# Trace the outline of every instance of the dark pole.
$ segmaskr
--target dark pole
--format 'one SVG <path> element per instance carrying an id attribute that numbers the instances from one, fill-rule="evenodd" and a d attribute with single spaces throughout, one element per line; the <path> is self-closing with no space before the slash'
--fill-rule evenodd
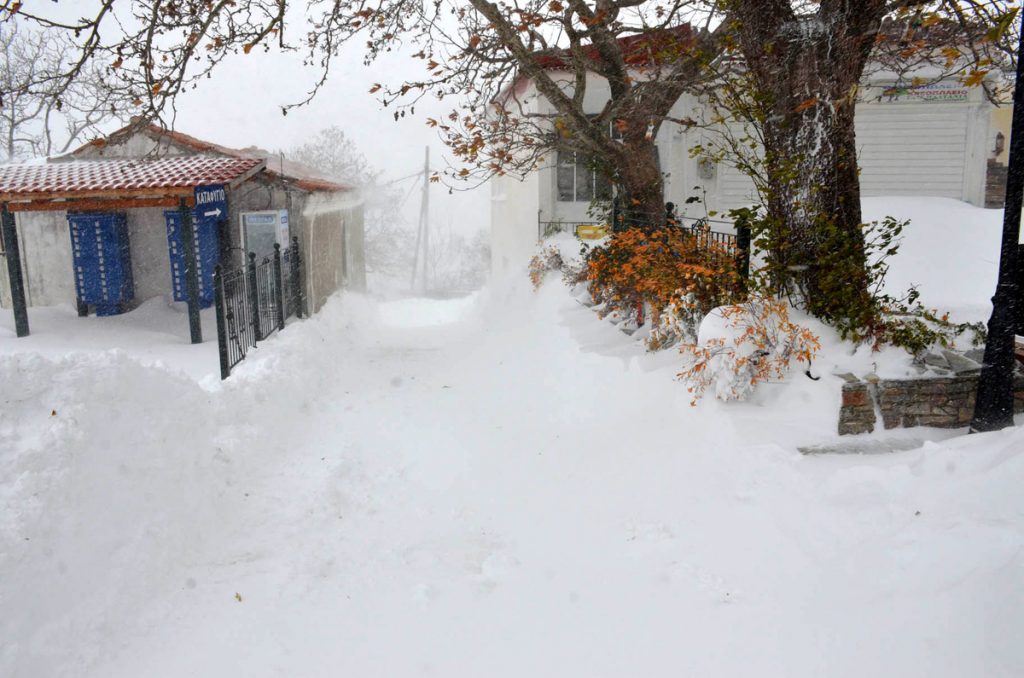
<path id="1" fill-rule="evenodd" d="M 1024 31 L 1022 31 L 1018 48 L 1018 59 L 1013 101 L 1014 106 L 1011 130 L 1009 159 L 998 284 L 992 301 L 993 309 L 988 325 L 988 335 L 978 387 L 974 417 L 971 423 L 971 432 L 978 432 L 998 430 L 1013 425 L 1013 383 L 1016 306 L 1018 299 L 1017 259 L 1022 200 L 1024 193 L 1024 60 L 1020 59 L 1024 51 Z"/>
<path id="2" fill-rule="evenodd" d="M 183 246 L 186 282 L 187 301 L 191 343 L 196 344 L 203 343 L 200 314 L 199 283 L 197 267 L 197 256 L 192 214 L 186 200 L 182 198 L 179 203 L 179 212 L 181 224 L 181 235 Z"/>
<path id="3" fill-rule="evenodd" d="M 265 338 L 262 333 L 260 313 L 258 284 L 256 266 L 256 254 L 249 251 L 247 269 L 248 293 L 251 312 L 252 325 L 254 330 L 254 334 L 257 341 L 261 341 Z"/>
<path id="4" fill-rule="evenodd" d="M 7 203 L 3 203 L 0 221 L 2 225 L 2 236 L 6 258 L 12 303 L 17 337 L 28 336 L 30 332 L 29 327 L 24 282 L 20 256 L 20 249 L 14 215 L 8 209 Z"/>
<path id="5" fill-rule="evenodd" d="M 299 241 L 297 237 L 292 237 L 291 273 L 292 291 L 296 316 L 301 319 L 303 316 L 303 287 L 301 279 L 301 265 L 299 249 Z"/>
<path id="6" fill-rule="evenodd" d="M 221 380 L 229 378 L 231 368 L 229 354 L 228 355 L 225 298 L 221 266 L 217 264 L 214 269 L 213 282 L 214 287 L 216 322 Z"/>
<path id="7" fill-rule="evenodd" d="M 749 278 L 750 260 L 751 238 L 752 234 L 749 219 L 746 217 L 742 217 L 735 222 L 736 230 L 736 242 L 738 257 L 738 265 L 740 277 L 745 283 Z"/>
<path id="8" fill-rule="evenodd" d="M 275 242 L 274 247 L 273 261 L 275 284 L 275 293 L 274 300 L 277 313 L 277 324 L 279 330 L 283 330 L 285 326 L 285 315 L 283 297 L 283 279 L 281 253 L 280 244 Z"/>

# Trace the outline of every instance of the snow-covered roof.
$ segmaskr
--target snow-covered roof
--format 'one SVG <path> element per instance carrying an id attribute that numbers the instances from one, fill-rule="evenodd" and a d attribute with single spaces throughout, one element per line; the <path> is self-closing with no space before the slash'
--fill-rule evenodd
<path id="1" fill-rule="evenodd" d="M 251 175 L 264 167 L 264 161 L 256 158 L 236 158 L 196 155 L 137 160 L 124 159 L 104 160 L 90 160 L 32 165 L 24 164 L 0 166 L 0 200 L 7 201 L 62 198 L 105 198 L 109 197 L 187 195 L 197 186 L 234 183 Z"/>
<path id="2" fill-rule="evenodd" d="M 210 154 L 236 158 L 253 158 L 267 161 L 266 174 L 308 192 L 344 192 L 353 190 L 352 186 L 346 185 L 321 176 L 313 169 L 305 165 L 286 159 L 280 154 L 271 152 L 254 146 L 238 149 L 225 146 L 201 139 L 176 130 L 167 129 L 152 123 L 141 125 L 137 122 L 132 123 L 104 137 L 95 139 L 72 151 L 66 158 L 71 159 L 81 158 L 98 149 L 119 144 L 134 134 L 141 133 L 158 142 L 166 142 L 202 154 Z"/>

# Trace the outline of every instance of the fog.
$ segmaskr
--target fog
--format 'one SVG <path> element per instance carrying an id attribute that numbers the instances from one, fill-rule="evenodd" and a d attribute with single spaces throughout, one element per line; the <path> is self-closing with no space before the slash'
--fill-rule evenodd
<path id="1" fill-rule="evenodd" d="M 177 103 L 174 128 L 201 138 L 234 147 L 254 145 L 271 150 L 288 149 L 309 140 L 318 130 L 337 124 L 376 168 L 382 171 L 381 184 L 422 170 L 425 145 L 431 146 L 432 169 L 441 169 L 451 160 L 435 132 L 426 126 L 425 118 L 451 108 L 452 102 L 421 101 L 414 114 L 395 121 L 391 110 L 385 108 L 367 91 L 386 74 L 393 82 L 403 73 L 413 76 L 420 63 L 402 55 L 388 55 L 369 68 L 362 63 L 362 52 L 353 45 L 346 48 L 333 67 L 329 83 L 310 104 L 283 115 L 280 107 L 303 98 L 319 72 L 302 66 L 300 54 L 263 53 L 255 51 L 229 59 L 197 89 L 182 96 Z M 467 186 L 455 186 L 451 194 L 446 186 L 435 183 L 431 188 L 431 223 L 449 223 L 459 232 L 469 234 L 489 227 L 489 187 L 485 185 L 470 191 Z M 406 219 L 414 226 L 420 204 L 416 196 L 405 204 Z"/>

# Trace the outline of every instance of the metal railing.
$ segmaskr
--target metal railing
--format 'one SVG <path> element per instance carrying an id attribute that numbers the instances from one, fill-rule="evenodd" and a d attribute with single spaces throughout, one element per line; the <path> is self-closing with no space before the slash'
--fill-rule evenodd
<path id="1" fill-rule="evenodd" d="M 250 279 L 252 287 L 252 305 L 256 310 L 256 320 L 255 325 L 259 341 L 264 340 L 278 329 L 283 329 L 284 316 L 279 301 L 277 292 L 283 285 L 283 280 L 279 281 L 281 275 L 279 245 L 275 249 L 276 258 L 264 257 L 261 263 L 256 263 L 256 256 L 253 252 L 249 254 L 249 263 Z"/>
<path id="2" fill-rule="evenodd" d="M 692 235 L 702 245 L 706 247 L 719 246 L 733 252 L 737 249 L 737 234 L 712 230 L 709 223 L 706 219 L 698 219 L 687 225 L 681 220 L 676 223 L 669 222 L 668 226 Z"/>
<path id="3" fill-rule="evenodd" d="M 721 231 L 711 230 L 708 219 L 689 220 L 689 226 L 683 218 L 666 222 L 665 227 L 674 228 L 687 232 L 707 243 L 714 243 L 729 247 L 737 247 L 737 234 Z M 610 226 L 599 221 L 581 222 L 557 221 L 538 221 L 538 231 L 542 239 L 560 233 L 570 233 L 578 237 L 580 227 L 586 227 L 605 228 L 610 234 L 612 230 Z M 732 224 L 732 222 L 717 221 L 716 223 Z"/>
<path id="4" fill-rule="evenodd" d="M 667 210 L 664 222 L 657 227 L 678 229 L 693 236 L 702 248 L 722 250 L 724 255 L 734 259 L 740 274 L 745 280 L 748 276 L 750 269 L 751 239 L 750 223 L 740 220 L 734 222 L 710 218 L 692 219 L 675 216 L 671 210 Z M 579 238 L 580 227 L 590 227 L 605 228 L 609 234 L 614 230 L 610 225 L 599 220 L 587 222 L 554 221 L 545 221 L 538 219 L 539 240 L 558 233 L 571 233 Z M 711 223 L 733 226 L 736 233 L 712 230 Z M 617 210 L 613 216 L 621 224 L 626 223 L 624 212 Z"/>
<path id="5" fill-rule="evenodd" d="M 297 239 L 293 239 L 293 246 L 281 252 L 283 287 L 283 306 L 286 318 L 294 316 L 301 318 L 304 312 L 303 298 L 301 293 L 302 289 L 300 278 L 300 258 Z"/>
<path id="6" fill-rule="evenodd" d="M 256 346 L 256 334 L 251 317 L 246 271 L 242 268 L 221 272 L 219 265 L 214 272 L 215 298 L 218 328 L 218 342 L 222 379 L 229 375 L 231 369 L 245 358 L 248 350 Z"/>
<path id="7" fill-rule="evenodd" d="M 255 253 L 249 253 L 245 267 L 224 271 L 218 264 L 214 273 L 215 305 L 221 378 L 226 380 L 233 370 L 260 341 L 264 341 L 276 331 L 284 328 L 286 319 L 292 316 L 302 317 L 303 305 L 301 282 L 301 262 L 297 238 L 293 238 L 291 247 L 282 252 L 279 245 L 275 244 L 273 255 L 257 263 Z"/>
<path id="8" fill-rule="evenodd" d="M 578 237 L 580 227 L 595 227 L 607 229 L 610 233 L 610 228 L 599 220 L 595 221 L 582 221 L 578 222 L 562 221 L 538 221 L 538 239 L 550 237 L 559 233 L 570 233 Z"/>

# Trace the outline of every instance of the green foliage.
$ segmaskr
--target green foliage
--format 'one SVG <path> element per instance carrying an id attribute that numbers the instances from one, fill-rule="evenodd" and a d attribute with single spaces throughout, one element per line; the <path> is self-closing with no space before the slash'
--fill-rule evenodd
<path id="1" fill-rule="evenodd" d="M 947 314 L 940 315 L 934 310 L 927 309 L 919 304 L 909 307 L 904 304 L 898 308 L 899 313 L 885 316 L 874 339 L 874 346 L 891 345 L 903 348 L 916 357 L 935 346 L 952 347 L 958 337 L 967 332 L 973 333 L 972 344 L 978 346 L 985 344 L 987 333 L 985 324 L 981 322 L 969 323 L 951 323 Z"/>
<path id="2" fill-rule="evenodd" d="M 899 296 L 886 293 L 883 288 L 892 258 L 898 253 L 903 233 L 908 223 L 889 216 L 862 226 L 862 241 L 858 242 L 824 219 L 819 223 L 816 232 L 820 238 L 823 257 L 805 270 L 794 271 L 787 261 L 785 243 L 789 235 L 784 225 L 770 221 L 757 208 L 740 208 L 728 213 L 738 226 L 744 224 L 750 227 L 755 248 L 765 253 L 765 264 L 751 276 L 751 289 L 762 294 L 789 294 L 817 317 L 834 327 L 843 339 L 859 343 L 870 342 L 875 349 L 888 345 L 897 346 L 916 356 L 935 346 L 951 347 L 960 335 L 973 331 L 975 346 L 984 342 L 985 328 L 983 323 L 952 323 L 947 315 L 921 305 L 917 288 L 911 288 Z M 857 266 L 850 255 L 852 248 L 861 248 L 867 263 L 864 267 Z M 859 286 L 850 281 L 863 280 L 867 295 L 858 293 Z M 810 290 L 799 283 L 813 279 L 814 289 Z M 796 285 L 795 292 L 786 286 Z"/>

